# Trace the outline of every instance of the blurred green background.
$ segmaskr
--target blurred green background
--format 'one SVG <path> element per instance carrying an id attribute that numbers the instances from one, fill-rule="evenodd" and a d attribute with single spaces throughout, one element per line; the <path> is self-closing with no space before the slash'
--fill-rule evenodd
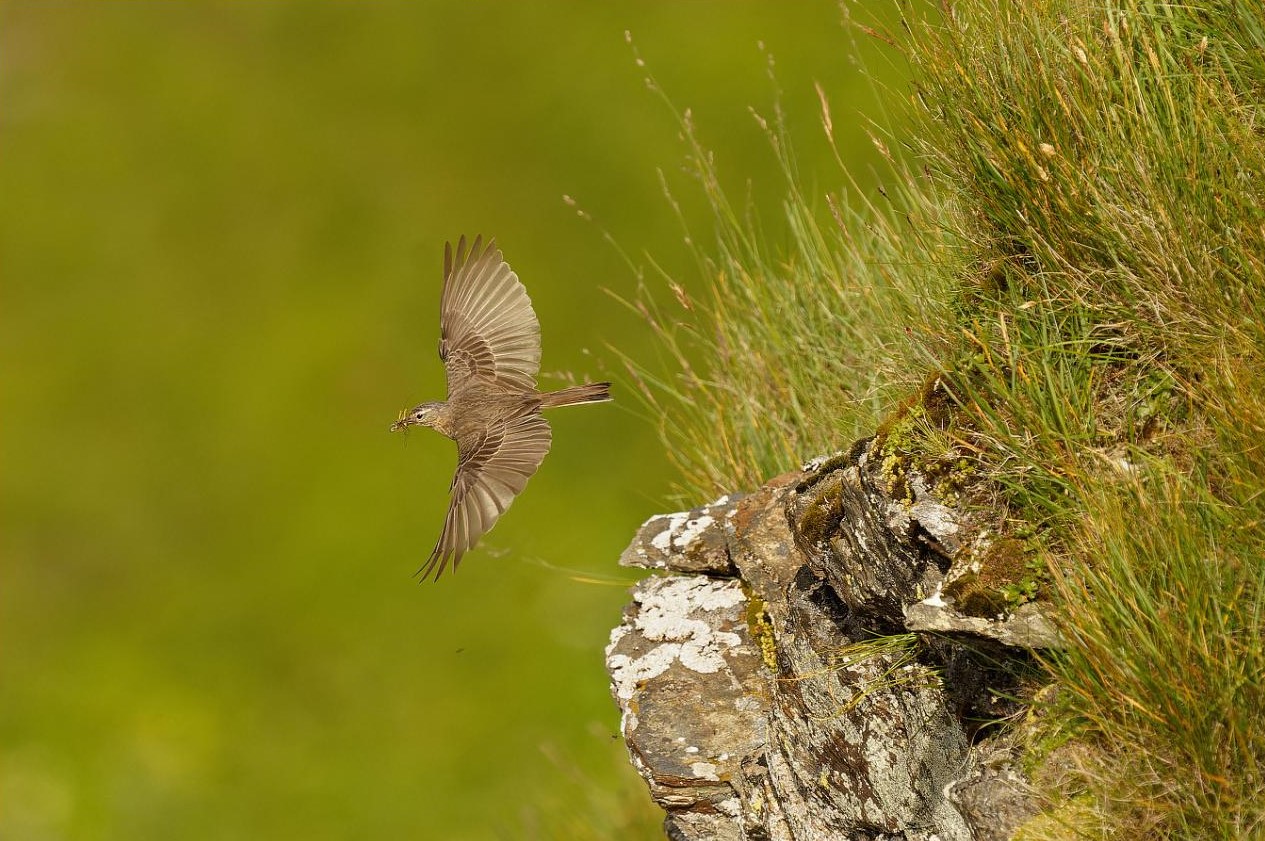
<path id="1" fill-rule="evenodd" d="M 815 79 L 832 95 L 837 135 L 863 180 L 872 151 L 855 113 L 873 98 L 834 2 L 305 3 L 19 2 L 0 2 L 0 340 L 2 344 L 0 834 L 4 839 L 626 837 L 657 819 L 624 756 L 600 655 L 634 576 L 614 563 L 641 520 L 665 507 L 671 472 L 608 344 L 647 360 L 655 353 L 643 325 L 602 290 L 632 296 L 637 278 L 612 247 L 560 197 L 570 194 L 635 256 L 646 252 L 689 283 L 692 264 L 655 172 L 663 167 L 692 217 L 702 207 L 680 170 L 684 152 L 670 112 L 647 89 L 623 36 L 626 29 L 676 106 L 689 108 L 739 194 L 749 177 L 757 206 L 776 218 L 780 176 L 747 106 L 769 111 L 774 94 L 759 41 L 774 55 L 805 178 L 822 192 L 841 181 L 819 130 Z M 444 392 L 436 348 L 442 243 L 463 233 L 494 234 L 530 291 L 544 329 L 544 371 L 614 379 L 620 404 L 556 412 L 554 451 L 512 510 L 454 577 L 419 587 L 410 577 L 435 543 L 456 449 L 437 434 L 389 435 L 398 410 Z"/>

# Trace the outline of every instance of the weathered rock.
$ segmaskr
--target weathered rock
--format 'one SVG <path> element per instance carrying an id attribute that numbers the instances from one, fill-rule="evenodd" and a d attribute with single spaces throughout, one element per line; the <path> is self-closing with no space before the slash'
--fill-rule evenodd
<path id="1" fill-rule="evenodd" d="M 784 634 L 778 646 L 779 690 L 770 715 L 770 727 L 777 737 L 768 755 L 772 779 L 784 804 L 798 807 L 786 810 L 792 838 L 839 838 L 866 832 L 909 838 L 969 839 L 962 817 L 944 800 L 942 790 L 960 768 L 968 748 L 965 733 L 947 707 L 934 672 L 911 655 L 912 642 L 891 648 L 860 640 L 839 625 L 846 611 L 824 585 L 801 581 L 791 587 L 792 627 L 805 630 Z"/>
<path id="2" fill-rule="evenodd" d="M 897 631 L 901 626 L 901 606 L 931 592 L 949 567 L 949 556 L 936 549 L 940 542 L 915 516 L 913 507 L 891 497 L 865 446 L 859 445 L 847 454 L 827 461 L 798 483 L 789 511 L 795 538 L 813 566 L 850 609 L 876 630 Z M 943 539 L 956 535 L 957 525 L 943 507 L 923 509 L 934 514 L 927 519 Z"/>
<path id="3" fill-rule="evenodd" d="M 850 452 L 774 480 L 750 496 L 647 521 L 620 562 L 673 572 L 638 584 L 621 626 L 614 631 L 606 658 L 630 753 L 656 800 L 668 811 L 666 830 L 674 839 L 940 839 L 1003 839 L 1033 807 L 1018 765 L 998 763 L 995 737 L 979 738 L 979 725 L 1006 713 L 997 698 L 1013 689 L 998 661 L 1028 658 L 1027 648 L 1048 642 L 1036 608 L 999 620 L 942 613 L 930 618 L 925 610 L 955 558 L 964 558 L 979 530 L 964 513 L 936 498 L 915 471 L 902 475 L 902 499 L 893 499 L 861 443 Z M 945 622 L 954 621 L 926 638 L 907 631 L 923 622 Z M 980 638 L 979 643 L 955 643 L 957 633 Z"/>
<path id="4" fill-rule="evenodd" d="M 986 749 L 975 751 L 971 768 L 967 776 L 951 784 L 947 790 L 948 796 L 965 818 L 971 828 L 975 841 L 1009 841 L 1024 824 L 1040 811 L 1029 782 L 1018 765 L 1019 751 L 1007 737 L 998 737 Z"/>
<path id="5" fill-rule="evenodd" d="M 626 610 L 623 623 L 613 631 L 606 655 L 613 691 L 623 710 L 621 728 L 636 765 L 651 787 L 652 796 L 666 808 L 723 817 L 720 823 L 732 822 L 737 805 L 730 782 L 738 773 L 741 760 L 765 742 L 765 722 L 758 699 L 766 693 L 765 677 L 759 671 L 760 653 L 747 634 L 747 597 L 736 579 L 717 580 L 699 576 L 670 576 L 645 580 L 633 589 L 633 604 Z M 706 837 L 725 837 L 718 823 Z"/>
<path id="6" fill-rule="evenodd" d="M 1021 540 L 994 535 L 990 530 L 973 526 L 963 530 L 955 543 L 948 570 L 929 596 L 904 608 L 904 624 L 909 631 L 966 634 L 996 641 L 1014 648 L 1033 649 L 1062 647 L 1063 641 L 1044 603 L 1029 602 L 1015 606 L 1007 599 L 1006 588 L 1021 583 L 1029 573 L 1025 563 L 1030 554 Z"/>
<path id="7" fill-rule="evenodd" d="M 861 441 L 846 454 L 820 463 L 799 485 L 789 511 L 795 535 L 825 579 L 855 613 L 876 630 L 895 630 L 899 625 L 910 631 L 969 634 L 1023 649 L 1058 647 L 1063 643 L 1044 605 L 1030 602 L 1012 610 L 1003 599 L 1002 586 L 1017 582 L 1024 572 L 1021 541 L 997 537 L 974 522 L 968 514 L 939 500 L 916 470 L 905 470 L 901 477 L 901 489 L 910 498 L 894 499 L 880 468 L 875 463 L 867 441 Z"/>
<path id="8" fill-rule="evenodd" d="M 731 494 L 708 505 L 685 512 L 654 516 L 645 522 L 619 560 L 620 565 L 660 569 L 717 574 L 733 574 L 734 570 L 727 551 L 727 530 L 729 518 L 733 516 L 738 497 Z"/>
<path id="9" fill-rule="evenodd" d="M 911 631 L 968 634 L 994 640 L 1010 647 L 1031 649 L 1056 648 L 1063 646 L 1063 641 L 1055 625 L 1048 616 L 1044 607 L 1037 603 L 1026 603 L 1009 612 L 991 619 L 966 615 L 957 611 L 937 591 L 931 597 L 906 607 L 904 613 L 906 627 Z"/>

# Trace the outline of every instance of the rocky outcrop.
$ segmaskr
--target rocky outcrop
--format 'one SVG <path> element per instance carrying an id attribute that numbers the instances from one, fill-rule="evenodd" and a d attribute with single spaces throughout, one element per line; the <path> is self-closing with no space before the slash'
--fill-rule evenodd
<path id="1" fill-rule="evenodd" d="M 631 758 L 667 815 L 668 836 L 678 839 L 1003 839 L 1036 810 L 1005 734 L 994 733 L 992 723 L 1019 710 L 1012 691 L 1031 664 L 1030 648 L 1058 645 L 1057 633 L 1037 603 L 1010 614 L 983 616 L 964 614 L 945 587 L 986 556 L 995 538 L 962 511 L 941 501 L 914 469 L 903 472 L 897 499 L 867 440 L 848 452 L 777 479 L 747 497 L 725 498 L 693 511 L 653 518 L 642 527 L 620 563 L 663 571 L 639 583 L 607 650 L 607 663 Z"/>

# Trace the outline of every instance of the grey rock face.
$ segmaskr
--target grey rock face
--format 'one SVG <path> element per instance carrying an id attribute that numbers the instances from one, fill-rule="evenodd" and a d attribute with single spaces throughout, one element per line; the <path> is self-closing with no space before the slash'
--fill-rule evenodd
<path id="1" fill-rule="evenodd" d="M 765 722 L 756 699 L 764 687 L 757 665 L 761 656 L 746 633 L 746 598 L 737 579 L 715 580 L 700 576 L 669 576 L 648 579 L 636 587 L 623 623 L 613 631 L 606 655 L 614 692 L 623 709 L 622 730 L 639 771 L 646 779 L 656 800 L 668 808 L 736 814 L 737 802 L 728 781 L 740 772 L 740 759 L 759 749 L 766 739 Z"/>
<path id="2" fill-rule="evenodd" d="M 900 629 L 901 606 L 929 591 L 948 568 L 948 558 L 929 550 L 931 533 L 914 515 L 915 508 L 893 498 L 883 490 L 883 482 L 864 447 L 855 447 L 853 453 L 828 461 L 801 480 L 790 503 L 789 513 L 796 539 L 812 567 L 860 618 L 893 631 Z M 940 534 L 953 534 L 958 528 L 951 512 L 940 506 L 929 520 Z"/>
<path id="3" fill-rule="evenodd" d="M 967 820 L 977 841 L 1009 841 L 1024 823 L 1040 811 L 1031 793 L 1030 787 L 1016 760 L 1016 752 L 1003 738 L 995 739 L 996 745 L 989 743 L 985 749 L 974 751 L 973 764 L 970 773 L 962 779 L 954 782 L 947 790 L 948 796 Z"/>
<path id="4" fill-rule="evenodd" d="M 938 592 L 930 597 L 907 607 L 904 612 L 906 626 L 910 631 L 971 634 L 997 641 L 1007 646 L 1032 649 L 1058 647 L 1062 645 L 1061 636 L 1039 604 L 1031 603 L 1021 605 L 1009 614 L 992 619 L 965 615 L 957 611 Z"/>
<path id="5" fill-rule="evenodd" d="M 650 519 L 620 561 L 669 572 L 637 584 L 621 625 L 613 631 L 606 658 L 631 758 L 666 814 L 669 837 L 684 839 L 887 839 L 960 841 L 1008 837 L 1030 805 L 1025 782 L 1015 769 L 983 762 L 999 750 L 979 734 L 980 719 L 992 717 L 989 670 L 1008 645 L 1026 645 L 1024 634 L 998 634 L 993 621 L 948 627 L 949 639 L 912 634 L 905 617 L 938 591 L 946 572 L 970 541 L 973 525 L 910 479 L 914 500 L 893 500 L 878 480 L 862 443 L 849 453 L 815 465 L 815 470 L 782 476 L 748 497 L 722 500 L 694 511 Z M 959 633 L 990 648 L 984 658 L 952 639 Z M 989 804 L 1006 804 L 1007 822 L 988 820 Z"/>
<path id="6" fill-rule="evenodd" d="M 691 511 L 652 517 L 641 526 L 636 537 L 622 555 L 619 562 L 622 566 L 643 567 L 653 569 L 719 574 L 733 574 L 725 538 L 726 532 L 724 520 L 733 514 L 736 497 L 730 496 Z"/>

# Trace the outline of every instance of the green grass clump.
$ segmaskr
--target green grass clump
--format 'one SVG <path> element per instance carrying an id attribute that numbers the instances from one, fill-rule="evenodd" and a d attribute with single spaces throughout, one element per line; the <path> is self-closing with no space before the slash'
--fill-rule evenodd
<path id="1" fill-rule="evenodd" d="M 926 224 L 912 231 L 890 204 L 881 208 L 851 186 L 850 195 L 829 194 L 822 205 L 802 190 L 780 107 L 775 107 L 773 119 L 756 116 L 786 177 L 782 216 L 785 245 L 775 251 L 768 246 L 752 207 L 736 205 L 726 193 L 714 159 L 699 141 L 689 112 L 677 115 L 688 148 L 687 170 L 695 177 L 715 223 L 714 236 L 700 240 L 685 226 L 701 274 L 710 280 L 706 295 L 698 300 L 668 276 L 674 300 L 666 305 L 645 291 L 633 304 L 658 336 L 667 364 L 657 367 L 628 362 L 651 417 L 655 417 L 680 475 L 681 497 L 696 498 L 753 487 L 813 456 L 839 449 L 839 443 L 870 433 L 882 414 L 921 379 L 913 360 L 921 352 L 909 343 L 905 326 L 946 316 L 943 293 L 926 294 L 929 279 L 909 271 L 909 262 L 927 248 L 916 241 L 944 233 Z M 825 94 L 821 95 L 827 133 L 833 135 Z"/>
<path id="2" fill-rule="evenodd" d="M 897 406 L 930 374 L 941 378 L 952 405 L 951 422 L 901 426 L 900 459 L 931 453 L 972 487 L 968 498 L 1040 554 L 1032 585 L 1012 597 L 1054 601 L 1071 644 L 1046 662 L 1059 702 L 1049 727 L 1073 728 L 1086 759 L 1047 792 L 1053 800 L 1037 837 L 1254 838 L 1265 833 L 1265 161 L 1265 8 L 1257 4 L 976 0 L 944 7 L 945 17 L 906 23 L 904 37 L 878 33 L 908 60 L 914 78 L 906 121 L 875 132 L 892 163 L 892 187 L 878 200 L 836 194 L 821 208 L 801 189 L 779 119 L 768 130 L 787 177 L 784 247 L 773 252 L 752 215 L 734 209 L 685 119 L 695 172 L 716 216 L 716 237 L 699 255 L 712 289 L 704 302 L 678 294 L 679 313 L 644 305 L 677 368 L 674 375 L 645 378 L 688 489 L 703 495 L 753 486 L 812 455 L 843 449 L 855 438 L 909 412 Z"/>

